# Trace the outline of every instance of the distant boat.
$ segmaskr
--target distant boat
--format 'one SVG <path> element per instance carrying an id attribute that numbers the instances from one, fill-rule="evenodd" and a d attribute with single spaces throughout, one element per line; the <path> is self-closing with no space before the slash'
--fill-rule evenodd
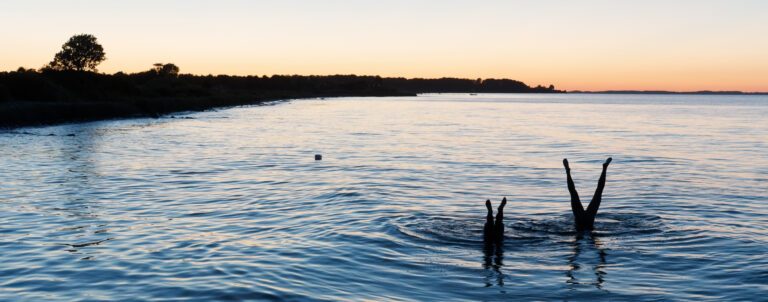
<path id="1" fill-rule="evenodd" d="M 477 93 L 470 93 L 471 96 L 473 96 L 477 95 Z"/>

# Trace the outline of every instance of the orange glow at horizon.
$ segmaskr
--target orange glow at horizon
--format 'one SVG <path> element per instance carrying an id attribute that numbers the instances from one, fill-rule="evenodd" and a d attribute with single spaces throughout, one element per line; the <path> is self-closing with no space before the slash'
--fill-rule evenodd
<path id="1" fill-rule="evenodd" d="M 427 0 L 416 3 L 400 0 L 384 3 L 367 0 L 352 3 L 336 0 L 321 3 L 304 0 L 254 2 L 231 0 L 220 3 L 170 0 L 159 3 L 143 0 L 128 3 L 75 0 L 70 3 L 41 0 L 11 2 L 0 14 L 0 26 L 17 30 L 0 32 L 6 47 L 0 48 L 0 71 L 13 70 L 19 67 L 38 68 L 49 62 L 69 36 L 80 33 L 94 34 L 105 48 L 107 59 L 98 69 L 105 73 L 147 71 L 154 62 L 175 63 L 183 73 L 249 75 L 296 74 L 308 75 L 348 74 L 410 77 L 512 78 L 532 86 L 553 84 L 560 90 L 666 90 L 681 91 L 714 90 L 768 91 L 768 40 L 762 39 L 768 31 L 768 3 L 755 0 L 734 2 L 681 0 L 673 3 L 656 0 L 633 3 L 597 0 L 581 2 L 557 1 L 514 3 L 499 0 L 471 1 L 441 1 Z"/>

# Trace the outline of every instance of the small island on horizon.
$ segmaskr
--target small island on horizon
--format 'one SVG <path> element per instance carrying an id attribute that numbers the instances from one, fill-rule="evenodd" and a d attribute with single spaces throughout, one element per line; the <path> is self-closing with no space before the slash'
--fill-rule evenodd
<path id="1" fill-rule="evenodd" d="M 610 94 L 701 94 L 766 95 L 766 92 L 715 91 L 680 92 L 668 91 L 568 91 L 556 89 L 554 85 L 532 87 L 520 81 L 511 79 L 415 78 L 348 75 L 282 75 L 260 76 L 204 75 L 183 74 L 174 63 L 156 63 L 146 71 L 134 73 L 117 72 L 113 74 L 99 73 L 96 67 L 107 58 L 103 48 L 92 34 L 80 34 L 71 37 L 49 63 L 38 70 L 21 67 L 14 71 L 0 72 L 0 128 L 6 128 L 119 118 L 140 117 L 156 117 L 176 112 L 206 110 L 219 107 L 259 104 L 267 101 L 306 98 L 358 96 L 412 96 L 424 93 L 587 93 Z"/>

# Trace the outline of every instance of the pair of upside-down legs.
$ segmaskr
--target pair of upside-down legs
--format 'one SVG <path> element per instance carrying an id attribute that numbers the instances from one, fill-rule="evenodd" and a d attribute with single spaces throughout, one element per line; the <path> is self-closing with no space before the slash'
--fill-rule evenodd
<path id="1" fill-rule="evenodd" d="M 496 217 L 495 222 L 494 221 L 493 211 L 490 200 L 486 200 L 487 215 L 486 222 L 484 228 L 484 237 L 485 241 L 500 241 L 503 237 L 504 228 L 503 219 L 503 209 L 507 202 L 506 197 L 504 197 L 499 205 Z"/>
<path id="2" fill-rule="evenodd" d="M 609 157 L 603 164 L 602 172 L 598 182 L 598 185 L 591 201 L 586 210 L 584 209 L 577 192 L 573 180 L 571 176 L 569 164 L 567 159 L 563 159 L 563 164 L 565 168 L 567 176 L 567 185 L 571 198 L 571 206 L 574 216 L 574 223 L 578 231 L 593 229 L 594 220 L 600 205 L 603 191 L 605 186 L 607 168 L 613 159 Z M 494 222 L 493 211 L 490 200 L 486 200 L 487 216 L 484 231 L 485 238 L 495 241 L 503 239 L 504 226 L 503 221 L 503 209 L 506 204 L 506 198 L 504 198 L 499 206 L 495 221 Z"/>
<path id="3" fill-rule="evenodd" d="M 609 156 L 603 164 L 601 176 L 600 176 L 596 190 L 589 205 L 586 210 L 583 208 L 570 173 L 570 167 L 567 159 L 562 160 L 565 168 L 567 176 L 567 184 L 571 199 L 571 207 L 574 215 L 575 225 L 578 231 L 593 229 L 594 220 L 600 205 L 603 191 L 605 186 L 607 168 L 613 159 Z"/>

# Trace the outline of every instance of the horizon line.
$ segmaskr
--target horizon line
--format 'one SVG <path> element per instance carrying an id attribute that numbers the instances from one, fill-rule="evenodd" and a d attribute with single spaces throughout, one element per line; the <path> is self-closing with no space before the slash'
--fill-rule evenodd
<path id="1" fill-rule="evenodd" d="M 557 90 L 567 93 L 575 93 L 616 94 L 696 94 L 703 95 L 707 94 L 732 95 L 768 95 L 768 91 L 732 90 L 715 90 L 707 89 L 685 90 L 649 89 L 633 89 L 629 88 L 625 89 L 576 89 L 570 90 L 560 89 L 554 84 L 538 84 L 532 85 L 524 81 L 508 77 L 476 77 L 445 76 L 433 77 L 417 76 L 413 77 L 405 76 L 385 76 L 373 74 L 341 73 L 313 74 L 283 73 L 276 73 L 271 75 L 265 74 L 238 74 L 210 73 L 206 74 L 186 73 L 179 73 L 179 75 L 206 77 L 205 76 L 255 77 L 292 76 L 316 77 L 335 76 L 348 76 L 369 77 L 392 78 L 401 78 L 410 80 L 419 79 L 450 79 L 473 80 L 511 80 L 521 82 L 530 87 L 545 87 L 552 85 Z M 135 74 L 150 71 L 151 69 L 133 72 L 125 72 L 121 70 L 113 72 L 91 71 L 85 72 L 93 72 L 106 75 L 115 75 L 120 73 L 127 74 Z M 42 72 L 44 68 L 28 68 L 21 66 L 14 70 L 0 71 L 9 73 L 16 72 L 23 68 L 26 71 Z"/>

